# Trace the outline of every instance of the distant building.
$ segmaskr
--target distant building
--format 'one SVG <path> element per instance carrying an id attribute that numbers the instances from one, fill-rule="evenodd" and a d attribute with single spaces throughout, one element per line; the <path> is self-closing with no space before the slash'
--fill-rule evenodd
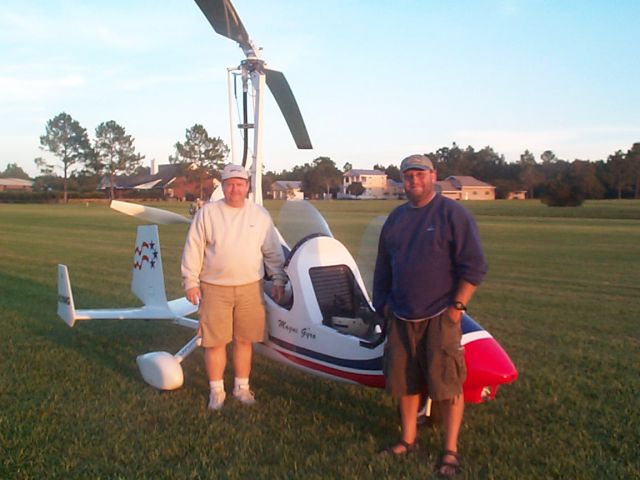
<path id="1" fill-rule="evenodd" d="M 436 182 L 436 191 L 442 195 L 449 198 L 456 200 L 461 200 L 461 192 L 451 181 L 447 180 L 441 180 Z"/>
<path id="2" fill-rule="evenodd" d="M 176 164 L 158 165 L 157 173 L 137 175 L 120 175 L 114 177 L 115 198 L 123 197 L 126 191 L 154 192 L 154 197 L 172 198 L 192 201 L 200 196 L 200 179 L 191 179 L 181 174 L 181 166 Z M 203 195 L 204 199 L 208 199 L 214 190 L 221 183 L 214 178 L 205 179 Z M 96 189 L 107 192 L 111 186 L 110 176 L 104 176 Z"/>
<path id="3" fill-rule="evenodd" d="M 5 191 L 9 190 L 14 191 L 32 191 L 34 181 L 15 178 L 0 178 L 0 191 Z"/>
<path id="4" fill-rule="evenodd" d="M 481 181 L 471 176 L 450 176 L 445 179 L 436 182 L 436 191 L 449 198 L 456 200 L 495 200 L 495 191 L 496 187 Z"/>
<path id="5" fill-rule="evenodd" d="M 396 181 L 392 179 L 388 178 L 387 181 L 387 186 L 388 198 L 397 199 L 404 198 L 405 196 L 404 186 L 402 181 Z"/>
<path id="6" fill-rule="evenodd" d="M 270 190 L 272 198 L 282 200 L 301 200 L 305 197 L 301 188 L 302 181 L 288 181 L 280 180 L 272 183 Z"/>
<path id="7" fill-rule="evenodd" d="M 526 199 L 527 191 L 525 190 L 519 190 L 517 191 L 512 191 L 507 193 L 506 198 L 508 200 L 524 200 Z"/>
<path id="8" fill-rule="evenodd" d="M 352 169 L 343 174 L 343 184 L 338 198 L 354 198 L 356 197 L 347 193 L 347 188 L 353 183 L 360 182 L 365 189 L 364 193 L 358 197 L 364 199 L 378 199 L 387 198 L 389 195 L 387 187 L 387 177 L 385 173 L 379 170 Z"/>

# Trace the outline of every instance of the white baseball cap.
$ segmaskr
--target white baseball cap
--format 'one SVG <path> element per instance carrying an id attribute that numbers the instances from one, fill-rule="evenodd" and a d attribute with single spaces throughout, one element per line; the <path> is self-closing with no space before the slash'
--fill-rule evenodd
<path id="1" fill-rule="evenodd" d="M 248 180 L 248 174 L 246 170 L 242 165 L 232 164 L 227 164 L 224 168 L 221 174 L 222 181 L 232 178 L 240 178 Z"/>

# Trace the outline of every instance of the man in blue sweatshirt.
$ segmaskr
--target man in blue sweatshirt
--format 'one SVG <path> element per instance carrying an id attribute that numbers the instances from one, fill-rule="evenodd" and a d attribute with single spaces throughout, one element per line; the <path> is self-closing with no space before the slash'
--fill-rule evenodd
<path id="1" fill-rule="evenodd" d="M 384 451 L 389 455 L 403 455 L 416 449 L 416 424 L 420 395 L 426 391 L 442 412 L 444 431 L 444 450 L 436 469 L 441 476 L 450 477 L 461 471 L 457 444 L 464 411 L 463 385 L 466 375 L 464 349 L 461 345 L 461 315 L 487 270 L 475 220 L 466 209 L 454 201 L 435 193 L 436 173 L 430 160 L 422 155 L 411 155 L 403 160 L 400 167 L 408 202 L 395 209 L 388 217 L 381 232 L 374 277 L 373 300 L 375 308 L 387 317 L 387 342 L 385 352 L 384 371 L 387 392 L 399 400 L 402 430 L 401 440 Z"/>

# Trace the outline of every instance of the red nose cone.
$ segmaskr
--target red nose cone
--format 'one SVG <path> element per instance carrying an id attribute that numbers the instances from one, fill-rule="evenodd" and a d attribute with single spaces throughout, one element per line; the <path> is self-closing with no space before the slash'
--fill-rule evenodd
<path id="1" fill-rule="evenodd" d="M 487 398 L 493 398 L 499 385 L 515 381 L 519 374 L 510 358 L 494 338 L 483 338 L 469 342 L 465 346 L 465 360 L 467 368 L 467 377 L 463 386 L 466 402 L 479 402 Z"/>

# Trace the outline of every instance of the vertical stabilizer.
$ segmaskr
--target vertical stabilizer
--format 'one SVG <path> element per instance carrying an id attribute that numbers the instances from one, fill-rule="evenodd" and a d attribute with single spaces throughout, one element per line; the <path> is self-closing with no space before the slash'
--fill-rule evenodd
<path id="1" fill-rule="evenodd" d="M 132 283 L 131 290 L 145 305 L 154 306 L 167 304 L 165 289 L 159 238 L 158 229 L 157 225 L 140 225 L 137 230 L 137 235 L 134 253 L 132 275 Z"/>
<path id="2" fill-rule="evenodd" d="M 58 266 L 58 300 L 57 314 L 71 327 L 73 327 L 76 319 L 76 315 L 67 266 L 60 264 Z"/>

